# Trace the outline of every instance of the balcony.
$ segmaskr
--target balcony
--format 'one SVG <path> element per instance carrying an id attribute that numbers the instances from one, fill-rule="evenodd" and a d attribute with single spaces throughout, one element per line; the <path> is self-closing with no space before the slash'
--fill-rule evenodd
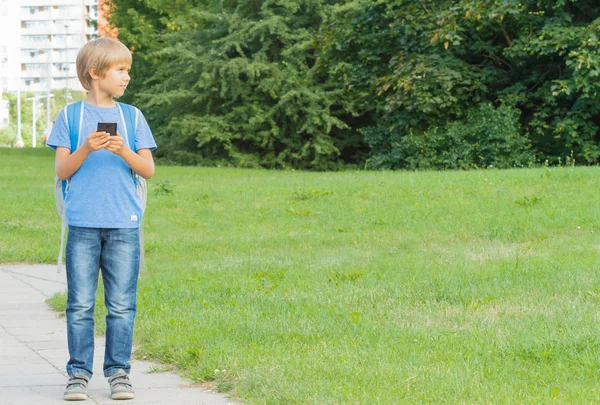
<path id="1" fill-rule="evenodd" d="M 36 50 L 43 49 L 50 49 L 51 45 L 50 40 L 35 40 L 29 39 L 26 37 L 22 37 L 21 40 L 21 49 L 26 50 L 32 49 Z"/>
<path id="2" fill-rule="evenodd" d="M 24 21 L 34 21 L 32 22 L 43 21 L 68 20 L 81 20 L 85 17 L 84 8 L 80 6 L 74 7 L 66 7 L 55 9 L 53 8 L 49 10 L 39 11 L 36 8 L 32 14 L 31 8 L 21 8 L 20 20 Z"/>
<path id="3" fill-rule="evenodd" d="M 20 19 L 23 21 L 43 21 L 50 20 L 51 18 L 51 14 L 49 10 L 41 12 L 39 11 L 34 11 L 34 13 L 31 13 L 29 8 L 22 8 L 21 11 Z"/>
<path id="4" fill-rule="evenodd" d="M 31 84 L 43 82 L 44 84 L 47 83 L 48 77 L 48 71 L 41 69 L 34 70 L 27 70 L 21 71 L 20 75 L 21 79 L 25 83 L 29 82 Z M 78 81 L 77 74 L 75 70 L 75 65 L 71 65 L 70 70 L 64 71 L 52 66 L 52 82 L 55 83 L 62 82 L 64 88 L 65 78 L 69 77 L 69 81 L 73 80 Z"/>
<path id="5" fill-rule="evenodd" d="M 48 51 L 44 51 L 44 53 L 40 54 L 38 49 L 22 52 L 21 51 L 20 58 L 20 62 L 26 64 L 46 64 L 51 62 L 54 63 L 66 63 L 64 62 L 74 63 L 77 57 L 78 51 L 74 49 L 68 52 L 64 51 L 55 51 L 51 53 Z"/>
<path id="6" fill-rule="evenodd" d="M 75 76 L 69 76 L 68 81 L 68 86 L 70 90 L 79 91 L 83 90 L 83 89 L 77 77 Z M 52 89 L 64 89 L 66 84 L 65 79 L 64 77 L 60 78 L 59 78 L 54 77 L 52 81 L 52 86 L 51 84 Z"/>
<path id="7" fill-rule="evenodd" d="M 20 0 L 21 7 L 36 7 L 57 6 L 81 6 L 82 2 L 81 0 Z M 89 2 L 91 6 L 97 3 L 89 0 L 85 0 L 86 6 Z"/>
<path id="8" fill-rule="evenodd" d="M 68 44 L 64 37 L 60 38 L 53 38 L 51 46 L 55 50 L 65 51 L 69 49 L 71 53 L 74 50 L 79 50 L 85 43 L 85 37 L 82 35 L 69 35 Z"/>
<path id="9" fill-rule="evenodd" d="M 22 70 L 20 76 L 24 79 L 29 79 L 46 77 L 49 75 L 48 74 L 47 70 L 43 69 L 31 69 L 27 70 Z"/>
<path id="10" fill-rule="evenodd" d="M 67 9 L 62 9 L 55 10 L 52 14 L 52 20 L 82 20 L 84 17 L 84 12 L 83 8 L 79 7 L 75 8 L 76 7 L 70 7 Z"/>
<path id="11" fill-rule="evenodd" d="M 22 85 L 21 86 L 21 90 L 33 92 L 44 92 L 48 90 L 48 85 L 46 80 L 40 80 L 37 82 L 33 81 L 35 80 L 27 79 L 22 79 L 21 81 Z"/>
<path id="12" fill-rule="evenodd" d="M 83 45 L 83 41 L 77 38 L 69 36 L 68 43 L 63 37 L 62 39 L 58 38 L 53 38 L 51 45 L 53 49 L 58 50 L 63 50 L 69 49 L 71 50 L 76 49 L 80 49 Z"/>
<path id="13" fill-rule="evenodd" d="M 34 50 L 27 52 L 21 52 L 20 59 L 21 63 L 30 64 L 44 64 L 50 61 L 51 54 L 48 52 L 41 54 L 36 50 Z"/>
<path id="14" fill-rule="evenodd" d="M 53 29 L 52 25 L 48 24 L 49 25 L 38 25 L 25 28 L 21 28 L 21 35 L 24 36 L 41 36 L 46 35 L 53 34 Z"/>
<path id="15" fill-rule="evenodd" d="M 55 63 L 71 62 L 73 64 L 76 59 L 78 54 L 78 50 L 70 50 L 67 52 L 63 50 L 61 51 L 56 51 L 52 52 L 52 62 Z"/>
<path id="16" fill-rule="evenodd" d="M 62 69 L 55 64 L 52 69 L 52 76 L 55 78 L 63 78 L 67 76 L 72 77 L 72 76 L 76 77 L 77 76 L 76 71 L 76 67 L 74 63 L 70 64 L 69 65 L 69 70 L 66 71 Z"/>

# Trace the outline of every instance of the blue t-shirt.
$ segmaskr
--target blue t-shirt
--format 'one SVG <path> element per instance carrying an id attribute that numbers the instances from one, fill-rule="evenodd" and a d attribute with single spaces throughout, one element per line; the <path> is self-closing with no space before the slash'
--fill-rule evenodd
<path id="1" fill-rule="evenodd" d="M 93 228 L 138 228 L 142 218 L 142 205 L 140 197 L 136 195 L 134 182 L 130 168 L 122 158 L 104 149 L 91 153 L 70 179 L 69 190 L 65 199 L 65 212 L 69 225 Z M 80 145 L 84 143 L 88 135 L 95 131 L 99 122 L 116 122 L 119 134 L 124 137 L 127 145 L 126 129 L 118 106 L 108 108 L 95 106 L 85 102 L 80 138 Z M 46 144 L 56 150 L 57 146 L 71 149 L 70 135 L 63 108 L 58 116 Z M 139 112 L 135 134 L 135 144 L 129 147 L 134 151 L 145 149 L 155 150 L 156 144 L 146 120 L 141 112 Z"/>

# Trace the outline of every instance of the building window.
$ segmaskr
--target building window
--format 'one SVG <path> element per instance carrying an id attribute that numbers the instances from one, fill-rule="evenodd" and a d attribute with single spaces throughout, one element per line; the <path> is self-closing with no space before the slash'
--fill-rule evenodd
<path id="1" fill-rule="evenodd" d="M 67 63 L 55 63 L 54 65 L 57 70 L 64 71 L 68 71 L 69 69 L 69 64 Z"/>
<path id="2" fill-rule="evenodd" d="M 22 64 L 22 71 L 28 71 L 43 70 L 44 68 L 44 64 L 36 63 L 29 63 L 25 64 Z"/>

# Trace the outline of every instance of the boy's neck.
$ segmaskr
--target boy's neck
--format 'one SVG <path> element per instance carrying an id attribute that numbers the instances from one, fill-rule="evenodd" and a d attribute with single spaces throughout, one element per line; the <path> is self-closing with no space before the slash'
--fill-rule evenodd
<path id="1" fill-rule="evenodd" d="M 111 94 L 100 94 L 100 92 L 95 91 L 91 88 L 85 100 L 88 103 L 95 106 L 108 108 L 116 106 L 116 103 Z"/>

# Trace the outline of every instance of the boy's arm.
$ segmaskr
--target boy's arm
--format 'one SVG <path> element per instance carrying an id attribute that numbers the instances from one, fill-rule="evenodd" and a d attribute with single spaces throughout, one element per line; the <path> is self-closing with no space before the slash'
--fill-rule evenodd
<path id="1" fill-rule="evenodd" d="M 134 152 L 126 145 L 121 135 L 117 132 L 117 136 L 111 136 L 109 140 L 110 144 L 106 148 L 107 150 L 120 156 L 130 167 L 134 172 L 146 179 L 150 179 L 154 174 L 155 171 L 153 157 L 150 149 L 146 148 L 140 149 Z"/>
<path id="2" fill-rule="evenodd" d="M 85 143 L 80 146 L 74 153 L 71 153 L 70 149 L 65 147 L 56 147 L 56 153 L 55 168 L 58 178 L 62 180 L 70 178 L 81 166 L 87 157 L 93 152 L 106 147 L 109 143 L 108 139 L 109 135 L 104 132 L 94 132 L 88 136 Z"/>
<path id="3" fill-rule="evenodd" d="M 150 179 L 154 174 L 155 170 L 153 158 L 152 154 L 150 149 L 140 149 L 136 152 L 134 152 L 128 148 L 121 148 L 122 153 L 120 155 L 131 168 L 134 172 L 146 179 Z"/>

